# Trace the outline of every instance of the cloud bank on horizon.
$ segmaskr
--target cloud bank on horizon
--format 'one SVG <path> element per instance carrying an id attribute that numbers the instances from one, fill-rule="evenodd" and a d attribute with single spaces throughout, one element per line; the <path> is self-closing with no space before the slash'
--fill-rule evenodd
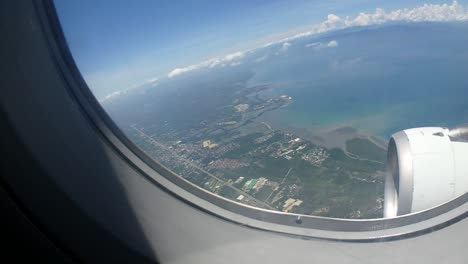
<path id="1" fill-rule="evenodd" d="M 220 57 L 207 60 L 201 63 L 182 68 L 177 68 L 171 71 L 168 75 L 169 78 L 188 72 L 201 68 L 206 68 L 204 67 L 213 68 L 217 66 L 226 66 L 227 63 L 231 63 L 231 65 L 239 65 L 239 60 L 245 56 L 244 52 L 237 51 L 239 52 L 232 53 L 224 56 L 225 57 Z"/>
<path id="2" fill-rule="evenodd" d="M 184 67 L 172 69 L 167 76 L 169 79 L 179 75 L 203 68 L 213 68 L 219 66 L 223 67 L 227 65 L 235 66 L 241 64 L 240 60 L 250 53 L 258 49 L 278 44 L 282 44 L 278 52 L 286 52 L 291 45 L 291 41 L 301 38 L 314 35 L 347 28 L 363 26 L 379 25 L 392 22 L 445 22 L 468 21 L 468 9 L 454 0 L 451 4 L 425 4 L 420 7 L 399 9 L 388 12 L 381 8 L 376 8 L 375 13 L 360 13 L 354 17 L 348 17 L 342 18 L 334 14 L 329 14 L 326 20 L 320 23 L 311 26 L 310 30 L 284 38 L 267 43 L 263 46 L 254 48 L 246 51 L 239 51 L 220 57 L 216 57 L 199 63 Z M 319 47 L 337 47 L 339 42 L 331 41 L 325 45 L 318 43 Z M 257 59 L 262 62 L 266 57 L 262 59 Z M 313 46 L 311 43 L 309 47 Z"/>
<path id="3" fill-rule="evenodd" d="M 98 99 L 99 102 L 102 103 L 109 101 L 134 89 L 145 86 L 154 87 L 158 86 L 160 78 L 153 78 L 151 79 L 149 79 L 140 84 L 130 88 L 120 91 L 116 91 L 111 93 L 107 95 L 102 98 Z"/>

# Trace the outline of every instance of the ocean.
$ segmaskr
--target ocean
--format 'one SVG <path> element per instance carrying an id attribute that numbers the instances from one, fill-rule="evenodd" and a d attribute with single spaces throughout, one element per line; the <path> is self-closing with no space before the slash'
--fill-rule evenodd
<path id="1" fill-rule="evenodd" d="M 340 32 L 321 38 L 305 39 L 293 42 L 287 54 L 274 53 L 274 48 L 265 51 L 270 60 L 258 65 L 251 66 L 256 75 L 248 84 L 269 84 L 271 88 L 262 95 L 267 96 L 287 94 L 293 97 L 293 103 L 284 108 L 266 114 L 260 118 L 278 128 L 293 130 L 306 130 L 313 134 L 323 134 L 332 129 L 350 125 L 365 134 L 378 136 L 387 140 L 394 132 L 407 128 L 425 126 L 436 126 L 451 127 L 468 122 L 468 42 L 468 24 L 422 24 L 393 25 L 379 28 L 365 29 L 355 32 Z M 333 40 L 338 43 L 338 47 L 317 49 L 305 47 L 308 42 L 328 43 Z"/>

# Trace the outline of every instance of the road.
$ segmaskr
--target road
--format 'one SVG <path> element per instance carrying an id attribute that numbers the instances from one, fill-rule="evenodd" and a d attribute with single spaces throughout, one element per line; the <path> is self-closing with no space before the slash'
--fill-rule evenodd
<path id="1" fill-rule="evenodd" d="M 140 133 L 140 135 L 147 139 L 150 142 L 166 150 L 167 151 L 171 152 L 171 154 L 180 159 L 186 162 L 186 164 L 187 164 L 196 169 L 221 182 L 225 185 L 239 193 L 261 205 L 265 206 L 267 208 L 272 210 L 276 210 L 275 208 L 268 204 L 263 201 L 259 200 L 247 193 L 240 189 L 239 189 L 231 184 L 227 183 L 224 179 L 220 178 L 194 163 L 177 154 L 173 153 L 172 150 L 163 144 L 157 141 L 150 136 L 145 133 L 141 130 L 132 125 L 131 127 L 135 130 Z"/>
<path id="2" fill-rule="evenodd" d="M 291 172 L 292 168 L 289 168 L 289 169 L 285 175 L 280 185 L 284 183 L 286 179 L 290 172 Z M 267 201 L 271 198 L 272 194 L 276 191 L 274 189 L 270 194 L 265 200 L 266 201 Z"/>
<path id="3" fill-rule="evenodd" d="M 289 168 L 289 169 L 285 175 L 281 183 L 282 185 L 284 183 L 286 179 L 290 172 L 291 172 L 292 168 Z"/>

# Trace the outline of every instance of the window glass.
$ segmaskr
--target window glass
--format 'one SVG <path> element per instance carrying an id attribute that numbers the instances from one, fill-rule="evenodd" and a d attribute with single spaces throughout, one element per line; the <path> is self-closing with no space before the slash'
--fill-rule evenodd
<path id="1" fill-rule="evenodd" d="M 467 2 L 421 1 L 212 1 L 60 1 L 55 3 L 69 47 L 86 82 L 106 111 L 133 142 L 151 157 L 187 180 L 212 193 L 240 203 L 283 212 L 340 218 L 378 218 L 383 216 L 388 143 L 394 133 L 414 127 L 452 128 L 468 122 L 468 15 Z M 464 162 L 463 156 L 449 157 L 443 144 L 450 141 L 449 130 L 433 130 L 434 138 L 444 140 L 434 148 L 421 141 L 420 145 L 429 146 L 422 153 L 436 152 L 452 161 Z M 454 168 L 438 164 L 440 158 L 431 158 L 432 163 L 412 155 L 412 171 L 427 175 L 432 169 L 446 172 Z M 407 184 L 397 172 L 391 175 L 394 185 Z M 418 195 L 412 194 L 412 208 L 425 209 L 417 203 Z M 404 186 L 395 190 L 396 199 L 403 197 Z M 399 140 L 394 140 L 392 149 L 403 151 Z M 397 162 L 404 161 L 392 158 L 390 167 L 399 169 Z M 463 154 L 462 140 L 457 147 Z M 415 175 L 412 184 L 419 184 Z M 417 132 L 426 135 L 425 129 Z"/>

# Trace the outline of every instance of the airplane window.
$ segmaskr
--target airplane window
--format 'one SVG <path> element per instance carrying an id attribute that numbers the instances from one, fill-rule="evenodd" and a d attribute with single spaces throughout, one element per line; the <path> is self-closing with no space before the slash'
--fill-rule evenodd
<path id="1" fill-rule="evenodd" d="M 468 188 L 468 110 L 468 1 L 347 1 L 343 3 L 312 1 L 63 1 L 56 0 L 55 4 L 69 47 L 86 82 L 103 107 L 129 139 L 155 160 L 179 176 L 215 195 L 227 198 L 238 203 L 281 212 L 328 217 L 356 219 L 390 217 L 428 209 L 464 194 Z"/>

